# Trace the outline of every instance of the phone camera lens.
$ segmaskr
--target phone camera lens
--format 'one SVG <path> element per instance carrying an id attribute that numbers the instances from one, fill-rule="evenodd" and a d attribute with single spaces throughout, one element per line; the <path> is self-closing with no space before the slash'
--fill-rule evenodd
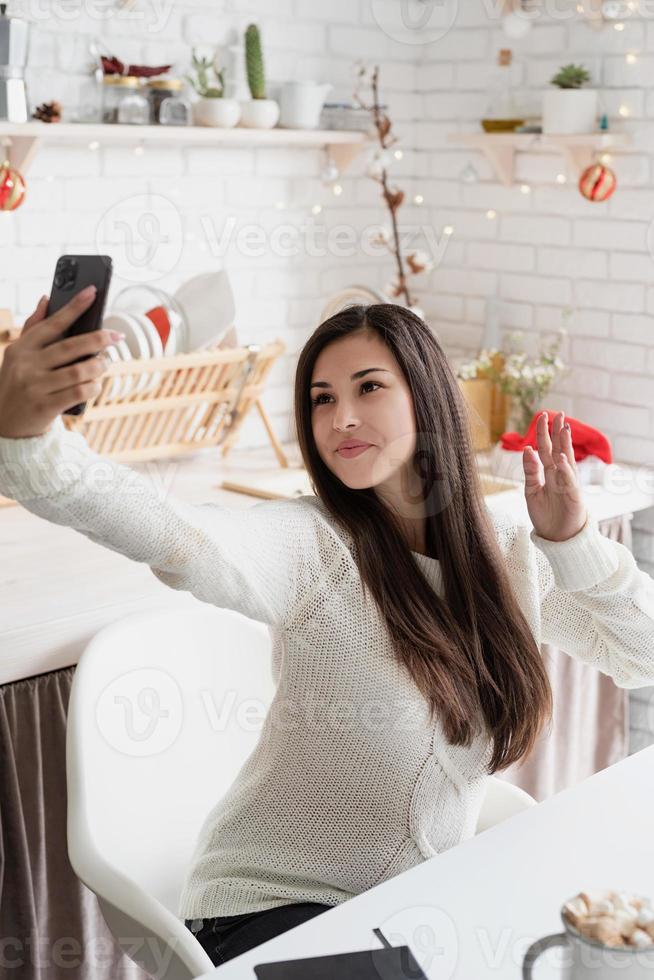
<path id="1" fill-rule="evenodd" d="M 54 282 L 58 289 L 71 289 L 76 279 L 77 260 L 68 259 L 59 262 L 55 273 Z"/>

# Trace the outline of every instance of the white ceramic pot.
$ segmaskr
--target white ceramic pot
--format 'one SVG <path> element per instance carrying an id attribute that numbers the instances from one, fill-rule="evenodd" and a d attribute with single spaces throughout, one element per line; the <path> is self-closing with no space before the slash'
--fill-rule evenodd
<path id="1" fill-rule="evenodd" d="M 280 113 L 280 107 L 278 102 L 273 99 L 251 99 L 240 102 L 241 111 L 240 126 L 249 128 L 266 129 L 273 128 L 278 121 Z"/>
<path id="2" fill-rule="evenodd" d="M 230 128 L 235 127 L 240 118 L 241 104 L 235 99 L 219 97 L 215 98 L 201 98 L 193 104 L 194 121 L 196 125 L 213 127 Z"/>
<path id="3" fill-rule="evenodd" d="M 281 86 L 279 126 L 287 128 L 302 129 L 317 128 L 324 100 L 333 87 L 330 83 L 321 84 L 311 81 L 290 81 Z"/>
<path id="4" fill-rule="evenodd" d="M 542 130 L 544 134 L 578 134 L 591 133 L 597 131 L 598 95 L 597 90 L 587 89 L 564 89 L 554 88 L 545 92 L 543 102 Z"/>

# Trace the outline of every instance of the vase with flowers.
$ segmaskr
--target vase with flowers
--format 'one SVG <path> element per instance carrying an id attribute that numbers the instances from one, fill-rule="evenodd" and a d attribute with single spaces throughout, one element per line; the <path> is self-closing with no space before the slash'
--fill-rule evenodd
<path id="1" fill-rule="evenodd" d="M 515 331 L 507 335 L 509 351 L 499 351 L 495 348 L 482 349 L 477 356 L 458 365 L 455 373 L 459 379 L 485 378 L 496 384 L 502 393 L 511 397 L 506 431 L 517 431 L 520 435 L 524 435 L 545 394 L 549 391 L 557 377 L 567 372 L 565 364 L 559 355 L 563 340 L 568 332 L 564 325 L 556 333 L 552 341 L 542 344 L 539 353 L 532 358 L 523 350 L 511 350 L 523 337 L 523 331 Z M 503 358 L 496 358 L 501 353 Z"/>

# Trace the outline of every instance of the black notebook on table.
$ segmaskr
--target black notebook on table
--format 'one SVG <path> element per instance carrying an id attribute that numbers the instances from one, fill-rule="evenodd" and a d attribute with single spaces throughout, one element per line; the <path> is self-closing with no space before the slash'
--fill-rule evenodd
<path id="1" fill-rule="evenodd" d="M 404 945 L 377 949 L 258 964 L 253 967 L 258 980 L 428 980 L 408 947 Z"/>

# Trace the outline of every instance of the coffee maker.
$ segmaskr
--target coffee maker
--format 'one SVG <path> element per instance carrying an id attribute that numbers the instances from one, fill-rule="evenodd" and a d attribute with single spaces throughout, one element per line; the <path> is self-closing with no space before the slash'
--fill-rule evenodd
<path id="1" fill-rule="evenodd" d="M 28 106 L 24 75 L 28 52 L 29 24 L 25 19 L 6 16 L 7 3 L 0 3 L 0 120 L 15 123 L 22 123 L 28 121 Z"/>

